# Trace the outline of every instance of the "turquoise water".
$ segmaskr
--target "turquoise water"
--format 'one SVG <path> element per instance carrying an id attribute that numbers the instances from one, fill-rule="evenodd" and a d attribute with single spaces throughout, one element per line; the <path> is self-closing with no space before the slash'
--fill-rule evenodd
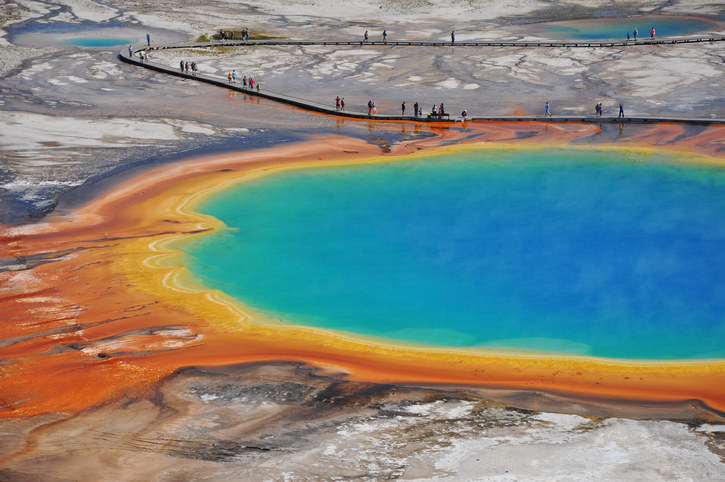
<path id="1" fill-rule="evenodd" d="M 700 32 L 704 32 L 716 28 L 716 23 L 704 19 L 685 17 L 640 16 L 638 17 L 601 19 L 582 21 L 565 21 L 552 23 L 544 27 L 544 32 L 546 36 L 559 39 L 579 39 L 583 40 L 604 39 L 625 39 L 628 31 L 632 36 L 634 28 L 638 28 L 639 38 L 649 38 L 652 27 L 656 29 L 656 37 L 679 36 Z"/>
<path id="2" fill-rule="evenodd" d="M 240 185 L 211 197 L 201 210 L 225 221 L 229 228 L 185 244 L 185 262 L 199 282 L 228 293 L 270 317 L 286 321 L 409 342 L 462 347 L 499 347 L 632 359 L 725 358 L 725 169 L 680 163 L 664 154 L 651 155 L 619 151 L 549 149 L 545 150 L 478 151 L 459 155 L 372 165 L 306 169 L 279 173 Z"/>
<path id="3" fill-rule="evenodd" d="M 132 44 L 135 40 L 116 38 L 94 37 L 85 37 L 83 38 L 75 38 L 67 40 L 66 42 L 72 45 L 87 47 L 103 47 L 121 45 L 128 44 Z"/>

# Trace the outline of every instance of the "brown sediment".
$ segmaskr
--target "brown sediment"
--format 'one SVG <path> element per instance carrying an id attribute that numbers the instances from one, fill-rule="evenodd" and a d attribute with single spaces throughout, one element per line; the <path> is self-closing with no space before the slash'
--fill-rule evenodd
<path id="1" fill-rule="evenodd" d="M 185 366 L 218 366 L 267 361 L 300 361 L 346 373 L 349 379 L 385 383 L 449 384 L 544 391 L 588 399 L 677 403 L 693 399 L 716 411 L 725 412 L 725 360 L 659 363 L 634 363 L 575 357 L 527 356 L 389 345 L 315 329 L 265 323 L 227 300 L 222 292 L 193 288 L 167 246 L 172 239 L 197 235 L 220 227 L 218 220 L 193 212 L 193 204 L 204 192 L 275 170 L 335 163 L 379 162 L 448 142 L 525 144 L 564 143 L 596 135 L 598 127 L 590 124 L 545 125 L 529 123 L 490 123 L 470 128 L 433 130 L 438 136 L 391 147 L 391 156 L 382 155 L 377 147 L 359 140 L 332 136 L 311 142 L 251 153 L 223 155 L 169 165 L 124 183 L 69 216 L 55 216 L 41 224 L 0 230 L 0 257 L 17 259 L 18 270 L 0 273 L 0 303 L 2 331 L 0 342 L 0 416 L 15 417 L 62 411 L 73 413 L 117 399 L 151 396 L 157 383 Z M 724 128 L 708 128 L 688 136 L 682 126 L 660 125 L 635 128 L 625 141 L 636 147 L 655 147 L 663 142 L 670 149 L 709 154 L 716 163 L 725 137 Z M 45 257 L 47 261 L 22 270 L 22 257 Z"/>

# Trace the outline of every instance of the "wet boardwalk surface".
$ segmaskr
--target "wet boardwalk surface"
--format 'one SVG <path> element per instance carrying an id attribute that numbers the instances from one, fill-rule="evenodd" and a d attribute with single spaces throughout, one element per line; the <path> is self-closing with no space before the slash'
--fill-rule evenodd
<path id="1" fill-rule="evenodd" d="M 599 123 L 677 123 L 699 125 L 725 124 L 725 119 L 705 118 L 646 116 L 629 117 L 574 115 L 480 115 L 465 117 L 458 115 L 443 118 L 426 114 L 422 116 L 385 114 L 350 111 L 342 111 L 328 105 L 298 98 L 288 94 L 248 88 L 229 83 L 228 79 L 184 72 L 178 69 L 150 61 L 142 61 L 136 54 L 143 51 L 266 46 L 354 46 L 363 47 L 370 46 L 434 48 L 439 47 L 560 47 L 598 48 L 621 47 L 645 47 L 659 45 L 677 45 L 681 44 L 725 41 L 725 36 L 706 36 L 706 37 L 647 39 L 624 41 L 509 41 L 443 42 L 417 41 L 379 42 L 345 41 L 235 40 L 205 42 L 190 42 L 168 45 L 146 46 L 141 43 L 131 56 L 128 51 L 120 51 L 119 56 L 122 61 L 174 76 L 195 80 L 245 94 L 286 104 L 308 111 L 352 119 L 448 123 L 459 122 L 576 122 Z"/>

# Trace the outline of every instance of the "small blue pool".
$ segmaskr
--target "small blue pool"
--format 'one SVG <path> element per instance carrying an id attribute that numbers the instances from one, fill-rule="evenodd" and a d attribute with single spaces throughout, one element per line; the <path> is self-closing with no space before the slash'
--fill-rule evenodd
<path id="1" fill-rule="evenodd" d="M 66 43 L 73 45 L 84 47 L 104 47 L 131 44 L 136 40 L 124 38 L 95 37 L 84 37 L 82 38 L 75 38 L 67 39 Z"/>
<path id="2" fill-rule="evenodd" d="M 708 19 L 695 17 L 661 16 L 651 15 L 649 16 L 636 16 L 625 18 L 611 18 L 554 22 L 537 26 L 536 33 L 549 38 L 560 39 L 590 40 L 599 39 L 625 39 L 628 32 L 632 38 L 635 27 L 639 32 L 639 38 L 649 38 L 652 27 L 656 29 L 656 37 L 682 36 L 702 32 L 717 30 L 721 28 L 717 22 Z"/>

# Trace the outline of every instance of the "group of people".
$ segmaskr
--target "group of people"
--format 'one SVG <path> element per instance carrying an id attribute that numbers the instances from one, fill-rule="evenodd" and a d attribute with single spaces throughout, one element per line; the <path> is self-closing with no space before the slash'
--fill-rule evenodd
<path id="1" fill-rule="evenodd" d="M 368 114 L 371 115 L 378 112 L 377 111 L 377 110 L 375 102 L 371 100 L 369 100 L 367 104 L 368 106 Z"/>
<path id="2" fill-rule="evenodd" d="M 447 114 L 445 110 L 445 107 L 443 103 L 442 103 L 438 106 L 434 104 L 432 107 L 431 112 L 431 116 L 434 117 L 441 117 Z"/>
<path id="3" fill-rule="evenodd" d="M 439 105 L 433 105 L 430 116 L 439 117 L 446 115 L 445 105 L 442 103 Z M 368 107 L 368 115 L 377 114 L 377 108 L 375 103 L 373 100 L 369 100 L 367 105 Z M 413 113 L 414 117 L 418 117 L 424 115 L 417 101 L 413 106 Z M 344 110 L 344 98 L 336 97 L 336 110 Z M 406 103 L 404 100 L 401 104 L 401 116 L 405 116 L 406 112 Z"/>
<path id="4" fill-rule="evenodd" d="M 234 31 L 229 31 L 219 30 L 219 39 L 223 41 L 228 40 L 235 40 L 235 35 Z M 241 40 L 245 41 L 249 40 L 249 28 L 245 28 L 241 30 Z"/>
<path id="5" fill-rule="evenodd" d="M 247 77 L 245 74 L 242 78 L 242 86 L 245 90 L 248 87 L 253 90 L 256 85 L 256 90 L 260 92 L 260 87 L 259 83 L 256 83 L 252 76 Z M 229 84 L 236 84 L 237 82 L 238 75 L 234 69 L 227 74 Z"/>
<path id="6" fill-rule="evenodd" d="M 180 67 L 180 71 L 183 73 L 187 73 L 188 75 L 190 68 L 192 72 L 192 75 L 197 75 L 198 68 L 197 63 L 193 60 L 190 64 L 189 61 L 184 62 L 186 61 L 181 60 L 179 65 Z"/>
<path id="7" fill-rule="evenodd" d="M 192 61 L 192 62 L 181 60 L 179 64 L 180 70 L 183 73 L 189 74 L 190 69 L 193 76 L 197 75 L 198 67 L 196 61 Z M 242 84 L 245 89 L 249 86 L 250 90 L 256 88 L 257 92 L 261 90 L 260 86 L 251 76 L 247 77 L 246 75 L 242 77 Z M 236 70 L 233 70 L 227 73 L 227 76 L 229 84 L 236 84 L 238 77 Z"/>
<path id="8" fill-rule="evenodd" d="M 143 62 L 147 62 L 149 59 L 149 53 L 143 50 L 141 50 L 137 52 L 140 59 Z M 128 46 L 129 57 L 133 57 L 134 52 L 132 44 Z"/>
<path id="9" fill-rule="evenodd" d="M 337 96 L 336 99 L 336 111 L 344 111 L 345 109 L 345 102 L 344 97 Z"/>
<path id="10" fill-rule="evenodd" d="M 595 111 L 597 118 L 600 118 L 603 113 L 603 107 L 601 102 L 595 105 Z"/>
<path id="11" fill-rule="evenodd" d="M 603 114 L 603 104 L 600 102 L 595 105 L 595 113 L 598 120 Z M 550 117 L 551 117 L 551 113 L 550 106 L 548 100 L 545 105 L 545 111 L 544 115 Z M 619 102 L 619 109 L 618 118 L 624 118 L 623 104 Z"/>
<path id="12" fill-rule="evenodd" d="M 633 39 L 636 41 L 638 38 L 638 29 L 635 27 L 633 31 Z M 650 33 L 650 38 L 654 40 L 656 33 L 656 31 L 654 27 L 652 27 Z M 631 37 L 629 32 L 627 32 L 627 40 L 629 41 Z"/>
<path id="13" fill-rule="evenodd" d="M 601 102 L 600 102 L 595 105 L 595 111 L 597 118 L 600 118 L 603 114 L 603 106 Z M 624 116 L 623 105 L 621 102 L 619 105 L 619 109 L 618 118 L 623 118 Z"/>
<path id="14" fill-rule="evenodd" d="M 142 62 L 148 62 L 149 60 L 149 54 L 147 51 L 141 50 L 137 53 L 139 57 Z M 129 57 L 132 57 L 134 52 L 133 49 L 133 45 L 131 44 L 128 48 L 129 53 Z M 146 34 L 147 46 L 151 47 L 150 46 L 150 41 L 151 38 L 149 33 Z"/>

